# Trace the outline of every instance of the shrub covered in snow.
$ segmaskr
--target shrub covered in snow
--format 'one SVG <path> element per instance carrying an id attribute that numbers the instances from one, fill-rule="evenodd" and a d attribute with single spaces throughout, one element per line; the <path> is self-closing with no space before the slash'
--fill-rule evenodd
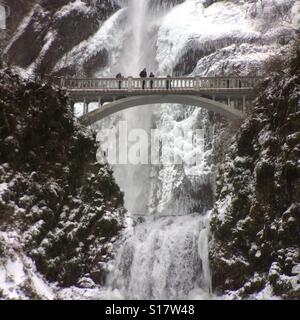
<path id="1" fill-rule="evenodd" d="M 213 237 L 211 244 L 211 257 L 214 287 L 217 291 L 236 290 L 239 297 L 244 297 L 267 288 L 271 288 L 273 294 L 286 298 L 300 298 L 300 280 L 299 275 L 293 271 L 300 263 L 299 235 L 300 231 L 300 168 L 299 164 L 300 152 L 300 93 L 299 89 L 300 83 L 300 47 L 298 40 L 292 48 L 288 58 L 279 66 L 273 61 L 267 65 L 269 77 L 263 84 L 253 112 L 243 125 L 238 133 L 224 164 L 220 166 L 217 184 L 217 200 L 212 215 L 211 226 Z M 252 284 L 255 279 L 256 286 Z"/>
<path id="2" fill-rule="evenodd" d="M 98 147 L 93 136 L 74 120 L 63 92 L 54 88 L 49 84 L 25 81 L 11 71 L 0 71 L 0 226 L 2 232 L 13 230 L 22 236 L 22 250 L 34 260 L 38 269 L 48 280 L 58 282 L 62 285 L 75 285 L 83 276 L 92 278 L 95 283 L 102 284 L 106 263 L 110 256 L 112 247 L 110 240 L 122 228 L 123 206 L 123 196 L 115 182 L 109 167 L 96 162 L 96 152 Z M 0 242 L 0 260 L 4 261 L 10 246 L 3 246 Z"/>

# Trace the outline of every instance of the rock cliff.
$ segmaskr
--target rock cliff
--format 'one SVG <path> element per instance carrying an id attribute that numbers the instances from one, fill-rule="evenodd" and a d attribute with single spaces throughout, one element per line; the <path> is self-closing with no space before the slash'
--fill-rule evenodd
<path id="1" fill-rule="evenodd" d="M 115 182 L 109 167 L 96 162 L 96 151 L 98 147 L 92 134 L 75 121 L 68 106 L 63 92 L 45 83 L 38 83 L 22 79 L 9 69 L 0 74 L 0 238 L 0 267 L 5 269 L 9 260 L 15 261 L 19 259 L 21 254 L 32 259 L 35 263 L 37 270 L 51 282 L 57 282 L 61 286 L 79 285 L 84 277 L 97 284 L 102 284 L 105 274 L 106 263 L 111 255 L 111 238 L 117 235 L 123 224 L 123 196 Z M 24 291 L 22 286 L 31 281 L 29 276 L 19 284 L 19 289 Z M 26 297 L 33 298 L 38 292 L 24 293 Z M 4 289 L 3 297 L 11 297 Z M 7 239 L 11 238 L 19 238 L 12 243 Z"/>
<path id="2" fill-rule="evenodd" d="M 213 237 L 211 244 L 211 258 L 214 287 L 221 292 L 227 291 L 234 297 L 248 297 L 258 292 L 265 293 L 269 291 L 284 298 L 300 298 L 300 279 L 299 275 L 300 261 L 299 235 L 300 231 L 300 169 L 299 165 L 300 153 L 300 111 L 299 107 L 300 95 L 299 87 L 300 83 L 300 48 L 298 40 L 282 59 L 281 55 L 269 61 L 266 67 L 268 76 L 259 90 L 259 95 L 252 113 L 242 126 L 235 138 L 224 161 L 219 167 L 217 182 L 217 197 L 211 220 L 211 229 Z"/>

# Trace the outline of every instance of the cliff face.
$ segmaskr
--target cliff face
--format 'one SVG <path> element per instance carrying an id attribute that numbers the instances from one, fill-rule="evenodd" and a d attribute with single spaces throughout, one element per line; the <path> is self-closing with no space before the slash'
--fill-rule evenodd
<path id="1" fill-rule="evenodd" d="M 10 13 L 7 19 L 7 27 L 9 31 L 10 34 L 13 34 L 17 28 L 20 22 L 24 17 L 32 8 L 38 1 L 36 0 L 2 0 L 2 2 L 6 4 L 9 8 Z"/>
<path id="2" fill-rule="evenodd" d="M 0 62 L 2 59 L 2 52 L 7 45 L 12 36 L 15 32 L 23 18 L 27 15 L 35 4 L 36 4 L 37 0 L 0 0 L 0 4 L 6 5 L 8 9 L 6 20 L 6 30 L 0 29 Z"/>
<path id="3" fill-rule="evenodd" d="M 269 62 L 267 69 L 269 76 L 263 84 L 253 113 L 242 126 L 232 145 L 224 163 L 219 168 L 217 183 L 217 200 L 212 213 L 211 226 L 213 237 L 211 244 L 211 259 L 213 274 L 213 281 L 215 289 L 222 292 L 227 291 L 233 297 L 244 298 L 260 291 L 262 296 L 268 292 L 284 298 L 295 298 L 299 299 L 300 295 L 300 241 L 300 168 L 299 164 L 300 154 L 300 110 L 299 106 L 300 96 L 300 57 L 299 42 L 297 42 L 291 52 L 285 54 L 290 57 L 286 62 L 280 57 Z"/>
<path id="4" fill-rule="evenodd" d="M 36 1 L 36 2 L 20 24 L 5 52 L 5 58 L 8 64 L 16 65 L 42 75 L 51 73 L 58 60 L 71 50 L 74 46 L 87 39 L 97 31 L 100 25 L 113 13 L 119 8 L 116 1 L 112 0 L 86 1 L 55 0 L 55 1 L 46 0 Z M 106 61 L 105 52 L 97 57 L 96 62 L 94 58 L 95 67 L 105 65 Z M 74 71 L 74 66 L 69 66 L 71 67 L 63 72 L 71 75 Z M 16 12 L 20 12 L 20 8 Z"/>
<path id="5" fill-rule="evenodd" d="M 102 284 L 105 274 L 106 262 L 112 253 L 110 239 L 115 236 L 122 227 L 123 207 L 123 196 L 114 181 L 110 168 L 96 162 L 97 144 L 88 131 L 75 122 L 70 111 L 66 105 L 66 99 L 61 91 L 53 89 L 50 85 L 24 81 L 8 70 L 0 73 L 0 80 L 0 197 L 0 280 L 3 298 L 11 297 L 9 291 L 4 291 L 7 286 L 2 283 L 4 275 L 9 276 L 7 265 L 31 257 L 35 263 L 38 271 L 44 275 L 50 282 L 58 282 L 61 286 L 80 285 L 83 277 L 90 283 Z M 33 272 L 26 270 L 28 277 L 16 285 L 26 297 L 32 298 L 40 294 L 34 290 L 33 280 L 28 276 Z M 25 292 L 24 286 L 31 289 Z"/>

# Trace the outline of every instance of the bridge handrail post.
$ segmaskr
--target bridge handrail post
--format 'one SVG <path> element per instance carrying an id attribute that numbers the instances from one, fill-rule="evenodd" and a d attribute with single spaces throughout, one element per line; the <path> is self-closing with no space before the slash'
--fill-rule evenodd
<path id="1" fill-rule="evenodd" d="M 132 91 L 133 79 L 132 77 L 128 77 L 128 90 L 129 92 Z"/>

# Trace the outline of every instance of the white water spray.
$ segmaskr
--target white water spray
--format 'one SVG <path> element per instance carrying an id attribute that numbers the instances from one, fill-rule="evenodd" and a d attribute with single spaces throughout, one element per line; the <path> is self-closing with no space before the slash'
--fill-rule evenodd
<path id="1" fill-rule="evenodd" d="M 133 227 L 127 229 L 121 241 L 122 243 L 119 248 L 113 271 L 108 278 L 108 284 L 115 297 L 117 292 L 119 297 L 126 299 L 209 299 L 211 291 L 208 251 L 208 215 L 204 216 L 199 216 L 189 215 L 178 217 L 166 217 L 157 219 L 148 217 L 146 221 Z"/>

